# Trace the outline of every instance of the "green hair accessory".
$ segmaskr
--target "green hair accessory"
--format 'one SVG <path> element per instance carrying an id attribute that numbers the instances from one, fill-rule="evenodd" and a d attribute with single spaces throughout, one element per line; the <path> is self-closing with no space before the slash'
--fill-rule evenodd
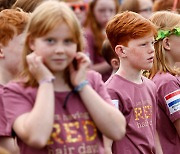
<path id="1" fill-rule="evenodd" d="M 164 39 L 164 38 L 174 34 L 174 35 L 179 36 L 180 36 L 180 28 L 175 28 L 172 30 L 160 30 L 159 29 L 158 34 L 155 40 L 157 41 L 160 40 Z"/>

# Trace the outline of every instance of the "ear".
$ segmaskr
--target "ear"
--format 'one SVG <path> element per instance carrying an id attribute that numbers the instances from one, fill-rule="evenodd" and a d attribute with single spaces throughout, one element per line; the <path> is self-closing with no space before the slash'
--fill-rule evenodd
<path id="1" fill-rule="evenodd" d="M 28 40 L 28 44 L 30 48 L 30 49 L 34 51 L 35 49 L 35 42 L 33 38 L 29 37 Z"/>
<path id="2" fill-rule="evenodd" d="M 1 59 L 5 57 L 2 47 L 1 43 L 0 45 L 0 57 Z"/>
<path id="3" fill-rule="evenodd" d="M 118 45 L 115 47 L 115 51 L 119 58 L 120 57 L 126 57 L 126 53 L 123 45 Z"/>
<path id="4" fill-rule="evenodd" d="M 110 61 L 112 68 L 113 66 L 113 70 L 117 70 L 119 67 L 120 63 L 119 59 L 115 58 L 114 58 Z"/>
<path id="5" fill-rule="evenodd" d="M 170 50 L 170 42 L 168 37 L 167 37 L 163 39 L 162 44 L 164 48 L 164 49 L 169 50 Z"/>

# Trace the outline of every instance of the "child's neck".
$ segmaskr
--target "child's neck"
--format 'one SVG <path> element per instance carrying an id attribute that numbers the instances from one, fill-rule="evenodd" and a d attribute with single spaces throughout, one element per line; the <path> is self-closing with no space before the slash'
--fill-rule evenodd
<path id="1" fill-rule="evenodd" d="M 61 74 L 57 75 L 55 75 L 54 86 L 55 91 L 59 92 L 70 91 L 71 89 L 67 83 L 65 82 L 64 75 L 63 74 L 59 75 Z"/>
<path id="2" fill-rule="evenodd" d="M 10 80 L 12 80 L 14 76 L 9 72 L 7 71 L 8 70 L 1 67 L 0 70 L 0 84 L 3 85 L 7 84 Z"/>
<path id="3" fill-rule="evenodd" d="M 127 70 L 123 69 L 120 67 L 118 71 L 117 70 L 116 74 L 119 75 L 124 78 L 132 82 L 137 84 L 141 84 L 142 82 L 142 71 L 132 70 Z"/>

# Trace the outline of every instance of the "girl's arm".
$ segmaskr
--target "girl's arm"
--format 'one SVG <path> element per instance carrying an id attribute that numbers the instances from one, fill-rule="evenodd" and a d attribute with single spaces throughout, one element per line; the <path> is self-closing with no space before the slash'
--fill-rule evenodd
<path id="1" fill-rule="evenodd" d="M 42 62 L 41 58 L 32 52 L 31 54 L 27 56 L 27 60 L 29 67 L 29 69 L 39 83 L 40 83 L 38 88 L 37 94 L 34 105 L 31 111 L 20 116 L 16 119 L 13 125 L 13 128 L 17 135 L 27 144 L 33 147 L 40 148 L 44 147 L 46 144 L 49 138 L 52 131 L 54 119 L 54 101 L 55 103 L 54 96 L 54 90 L 53 83 L 51 82 L 45 82 L 41 83 L 39 82 L 43 80 L 45 81 L 46 79 L 53 78 L 52 74 L 46 67 Z"/>
<path id="2" fill-rule="evenodd" d="M 125 134 L 126 126 L 125 118 L 124 117 L 120 111 L 114 107 L 110 105 L 102 99 L 90 85 L 85 85 L 79 93 L 80 96 L 83 101 L 93 120 L 98 128 L 104 135 L 113 140 L 118 140 L 122 138 Z"/>
<path id="3" fill-rule="evenodd" d="M 120 111 L 109 104 L 101 97 L 99 95 L 90 85 L 86 84 L 79 92 L 79 94 L 93 120 L 98 128 L 103 134 L 109 138 L 114 140 L 118 140 L 122 138 L 125 134 L 125 130 L 126 124 L 125 119 L 121 112 Z M 75 70 L 71 64 L 71 68 L 70 66 L 71 80 L 71 81 L 75 88 L 86 80 L 86 72 L 88 67 L 90 63 L 88 57 L 87 57 L 82 53 L 78 53 L 76 57 L 76 58 L 78 65 L 78 70 Z"/>

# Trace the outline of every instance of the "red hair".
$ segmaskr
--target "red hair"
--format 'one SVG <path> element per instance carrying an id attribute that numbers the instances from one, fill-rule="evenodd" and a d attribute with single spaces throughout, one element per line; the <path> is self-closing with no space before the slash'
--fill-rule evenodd
<path id="1" fill-rule="evenodd" d="M 115 49 L 116 45 L 121 44 L 125 46 L 127 46 L 128 42 L 133 39 L 137 39 L 148 35 L 152 33 L 154 35 L 157 33 L 155 25 L 152 22 L 138 14 L 134 12 L 128 11 L 115 15 L 113 19 L 108 22 L 106 29 L 107 36 L 111 44 L 113 49 Z"/>
<path id="2" fill-rule="evenodd" d="M 3 45 L 7 45 L 10 39 L 11 40 L 14 36 L 14 35 L 18 35 L 23 32 L 27 24 L 29 17 L 30 16 L 26 13 L 22 11 L 10 9 L 7 9 L 0 12 L 0 41 Z"/>

